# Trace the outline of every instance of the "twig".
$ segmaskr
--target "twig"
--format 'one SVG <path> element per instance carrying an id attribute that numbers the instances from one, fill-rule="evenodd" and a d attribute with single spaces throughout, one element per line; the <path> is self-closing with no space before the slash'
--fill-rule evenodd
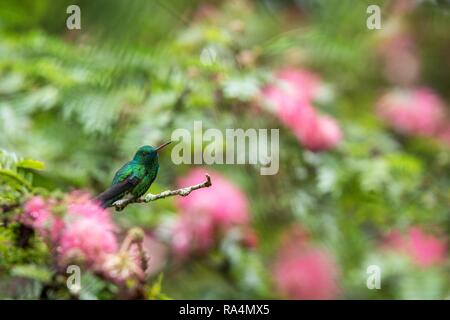
<path id="1" fill-rule="evenodd" d="M 210 176 L 207 174 L 205 174 L 207 180 L 202 183 L 195 185 L 175 190 L 167 190 L 158 194 L 154 195 L 149 193 L 137 199 L 132 197 L 124 198 L 116 201 L 110 206 L 115 207 L 116 211 L 120 211 L 124 209 L 128 205 L 132 203 L 146 203 L 154 201 L 168 197 L 179 195 L 180 196 L 188 196 L 192 191 L 203 188 L 209 187 L 212 185 Z"/>

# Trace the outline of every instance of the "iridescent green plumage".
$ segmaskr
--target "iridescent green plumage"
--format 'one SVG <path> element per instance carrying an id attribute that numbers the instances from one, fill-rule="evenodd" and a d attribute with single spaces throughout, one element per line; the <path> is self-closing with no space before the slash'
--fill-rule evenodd
<path id="1" fill-rule="evenodd" d="M 150 146 L 144 146 L 139 148 L 132 160 L 128 162 L 118 170 L 113 179 L 111 187 L 98 196 L 97 198 L 101 203 L 102 207 L 109 207 L 116 201 L 126 196 L 132 196 L 134 199 L 144 195 L 156 178 L 159 168 L 159 158 L 158 151 L 171 142 L 169 142 L 157 148 Z"/>

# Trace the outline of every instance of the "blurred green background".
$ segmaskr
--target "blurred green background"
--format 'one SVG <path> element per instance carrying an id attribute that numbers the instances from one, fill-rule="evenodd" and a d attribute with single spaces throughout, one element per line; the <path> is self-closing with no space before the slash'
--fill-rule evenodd
<path id="1" fill-rule="evenodd" d="M 107 188 L 115 171 L 143 144 L 156 145 L 169 139 L 175 128 L 192 129 L 193 120 L 202 120 L 205 128 L 280 128 L 280 167 L 277 175 L 261 176 L 256 165 L 214 165 L 201 167 L 219 173 L 243 192 L 248 203 L 249 225 L 258 241 L 250 247 L 231 241 L 232 233 L 221 234 L 209 250 L 174 263 L 171 247 L 164 236 L 164 227 L 181 214 L 174 197 L 144 205 L 129 205 L 123 212 L 112 214 L 122 233 L 138 225 L 153 241 L 147 249 L 152 267 L 145 285 L 146 298 L 228 299 L 285 298 L 396 299 L 424 298 L 441 299 L 450 297 L 450 262 L 446 243 L 450 230 L 450 154 L 447 142 L 426 135 L 400 132 L 376 113 L 377 102 L 384 92 L 429 87 L 439 98 L 447 113 L 450 94 L 450 5 L 448 1 L 168 1 L 59 1 L 41 0 L 37 1 L 2 1 L 0 8 L 0 167 L 20 178 L 14 182 L 3 172 L 0 190 L 0 298 L 42 298 L 42 288 L 58 282 L 46 245 L 39 239 L 27 249 L 17 245 L 18 226 L 13 223 L 30 194 L 53 196 L 79 189 L 97 194 Z M 273 113 L 261 107 L 264 96 L 261 92 L 276 76 L 277 69 L 306 69 L 320 76 L 324 91 L 314 104 L 317 111 L 335 118 L 343 134 L 338 146 L 319 152 L 309 151 Z M 325 249 L 335 263 L 334 268 L 337 291 L 319 279 L 328 277 L 303 266 L 304 255 L 287 267 L 285 280 L 274 269 L 284 256 L 281 246 L 296 245 L 296 239 L 289 240 L 292 228 L 298 228 L 307 234 L 308 247 Z M 172 164 L 169 152 L 161 154 L 159 176 L 149 191 L 155 193 L 176 187 L 176 181 L 196 166 Z M 434 236 L 414 246 L 389 253 L 381 249 L 385 235 L 395 230 L 406 235 L 413 225 Z M 121 298 L 115 285 L 93 274 L 84 274 L 86 284 L 78 298 Z M 382 272 L 382 289 L 370 291 L 366 285 L 368 265 L 380 265 Z M 366 25 L 368 5 L 375 3 L 381 7 L 381 30 L 369 30 Z M 66 29 L 67 7 L 76 3 L 81 9 L 81 30 Z M 437 262 L 419 266 L 406 256 L 434 251 L 439 250 Z M 34 159 L 45 164 L 45 169 L 19 165 L 20 159 Z M 53 290 L 48 298 L 70 298 L 66 290 Z M 317 286 L 327 293 L 308 297 Z M 282 280 L 297 283 L 298 287 L 287 289 Z M 406 37 L 412 44 L 396 46 Z M 212 61 L 204 53 L 215 52 Z"/>

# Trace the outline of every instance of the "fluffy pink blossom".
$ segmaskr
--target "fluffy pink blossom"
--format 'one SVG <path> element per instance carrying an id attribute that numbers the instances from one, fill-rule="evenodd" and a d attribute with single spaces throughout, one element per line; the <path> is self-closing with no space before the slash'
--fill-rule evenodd
<path id="1" fill-rule="evenodd" d="M 90 264 L 95 265 L 101 263 L 105 255 L 113 252 L 117 250 L 117 241 L 114 232 L 116 227 L 112 222 L 108 211 L 102 208 L 91 200 L 83 200 L 83 202 L 74 202 L 69 204 L 65 218 L 65 226 L 60 235 L 58 249 L 60 260 L 62 263 L 74 257 L 80 257 Z"/>
<path id="2" fill-rule="evenodd" d="M 341 141 L 342 137 L 342 133 L 336 121 L 332 118 L 328 116 L 317 116 L 315 120 L 309 122 L 309 124 L 302 127 L 300 126 L 296 127 L 294 131 L 296 135 L 303 144 L 310 150 L 314 151 L 318 151 L 330 149 L 337 145 Z"/>
<path id="3" fill-rule="evenodd" d="M 318 151 L 330 149 L 336 146 L 342 140 L 342 133 L 340 128 L 335 120 L 328 116 L 322 116 L 318 114 L 312 105 L 312 101 L 317 95 L 321 85 L 320 78 L 316 75 L 307 71 L 294 69 L 286 69 L 276 73 L 276 81 L 263 89 L 262 96 L 264 100 L 284 125 L 292 130 L 300 142 L 307 148 L 314 151 Z"/>
<path id="4" fill-rule="evenodd" d="M 145 270 L 142 269 L 140 258 L 139 250 L 136 244 L 132 244 L 125 250 L 121 250 L 104 256 L 104 261 L 101 267 L 102 270 L 105 275 L 115 282 L 120 283 L 132 278 L 137 278 L 135 279 L 141 280 L 145 279 Z"/>
<path id="5" fill-rule="evenodd" d="M 212 217 L 205 213 L 200 212 L 198 213 L 183 214 L 176 222 L 175 226 L 173 227 L 172 244 L 172 248 L 177 256 L 181 257 L 186 256 L 191 252 L 204 252 L 213 246 L 215 241 L 215 226 Z"/>
<path id="6" fill-rule="evenodd" d="M 285 69 L 276 73 L 274 83 L 264 88 L 262 93 L 263 97 L 279 118 L 286 126 L 293 128 L 306 125 L 312 121 L 316 116 L 315 111 L 311 104 L 312 100 L 316 97 L 321 85 L 319 77 L 311 72 L 295 69 Z"/>
<path id="7" fill-rule="evenodd" d="M 432 136 L 436 134 L 444 124 L 445 115 L 445 111 L 443 103 L 439 97 L 431 90 L 427 88 L 417 88 L 412 90 L 394 90 L 387 93 L 381 97 L 377 103 L 377 111 L 379 116 L 399 132 L 406 134 L 415 135 Z"/>
<path id="8" fill-rule="evenodd" d="M 427 267 L 444 263 L 447 258 L 447 241 L 434 235 L 425 233 L 420 227 L 411 227 L 405 234 L 398 231 L 394 231 L 390 234 L 388 236 L 383 244 L 385 249 L 398 251 L 406 255 L 417 265 L 421 267 Z"/>
<path id="9" fill-rule="evenodd" d="M 119 283 L 124 283 L 124 281 L 134 279 L 141 283 L 144 281 L 148 272 L 149 259 L 151 259 L 144 247 L 145 234 L 143 230 L 139 228 L 131 228 L 128 232 L 121 245 L 119 250 L 105 256 L 104 261 L 101 267 L 101 272 L 113 281 Z"/>
<path id="10" fill-rule="evenodd" d="M 194 251 L 203 251 L 208 249 L 214 245 L 218 233 L 222 233 L 228 231 L 232 226 L 244 225 L 248 224 L 249 220 L 248 206 L 247 199 L 244 193 L 224 177 L 217 173 L 213 173 L 209 172 L 213 183 L 211 187 L 197 190 L 189 195 L 189 197 L 178 198 L 176 203 L 180 211 L 180 215 L 173 227 L 172 234 L 172 246 L 174 250 L 178 255 L 182 256 Z M 186 177 L 179 180 L 178 184 L 182 187 L 196 184 L 204 180 L 204 175 L 205 171 L 201 169 L 193 169 Z"/>
<path id="11" fill-rule="evenodd" d="M 111 224 L 111 218 L 110 214 L 107 210 L 103 209 L 95 202 L 91 198 L 87 198 L 80 200 L 75 200 L 67 204 L 68 220 L 76 217 L 91 218 L 96 220 L 100 223 L 107 224 Z"/>
<path id="12" fill-rule="evenodd" d="M 79 192 L 74 192 L 66 197 L 63 201 L 58 201 L 54 199 L 50 199 L 46 200 L 41 197 L 34 197 L 27 202 L 24 207 L 24 213 L 18 218 L 21 222 L 33 228 L 53 246 L 57 249 L 57 254 L 58 262 L 62 265 L 66 264 L 72 259 L 79 258 L 83 260 L 88 264 L 92 266 L 100 266 L 105 255 L 117 250 L 117 244 L 114 232 L 115 228 L 108 211 L 104 210 L 87 195 Z"/>
<path id="13" fill-rule="evenodd" d="M 20 218 L 21 222 L 27 225 L 36 229 L 41 230 L 45 227 L 46 223 L 48 222 L 51 215 L 49 206 L 42 197 L 38 196 L 32 198 L 25 203 L 24 209 L 24 214 L 22 214 Z"/>
<path id="14" fill-rule="evenodd" d="M 307 101 L 311 101 L 316 98 L 322 85 L 322 83 L 319 76 L 312 72 L 305 70 L 289 68 L 281 70 L 276 74 L 277 82 L 283 82 L 279 84 L 286 92 L 296 100 L 303 99 Z"/>
<path id="15" fill-rule="evenodd" d="M 181 197 L 177 199 L 177 204 L 181 210 L 182 214 L 189 215 L 201 212 L 210 216 L 215 224 L 226 227 L 237 224 L 247 224 L 249 219 L 248 210 L 248 203 L 245 194 L 238 188 L 219 173 L 209 172 L 214 185 L 210 187 L 197 190 L 193 192 L 187 197 Z M 201 169 L 193 169 L 186 177 L 179 179 L 178 184 L 181 187 L 197 184 L 203 181 L 205 176 L 205 170 Z"/>
<path id="16" fill-rule="evenodd" d="M 314 247 L 306 243 L 304 236 L 300 236 L 293 234 L 291 238 L 286 238 L 287 242 L 282 247 L 279 251 L 273 270 L 273 274 L 275 285 L 278 291 L 284 296 L 291 299 L 308 299 L 313 300 L 334 299 L 338 297 L 340 291 L 337 282 L 338 269 L 335 262 L 328 252 L 322 249 Z"/>
<path id="17" fill-rule="evenodd" d="M 60 218 L 53 215 L 51 211 L 53 204 L 51 200 L 47 201 L 43 198 L 39 196 L 35 196 L 26 202 L 24 206 L 24 212 L 19 218 L 20 222 L 28 226 L 34 228 L 42 237 L 48 238 L 55 241 L 61 229 L 63 224 Z"/>

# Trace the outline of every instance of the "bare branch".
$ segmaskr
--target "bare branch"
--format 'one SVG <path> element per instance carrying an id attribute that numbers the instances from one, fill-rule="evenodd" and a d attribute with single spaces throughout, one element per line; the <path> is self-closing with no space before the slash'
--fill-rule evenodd
<path id="1" fill-rule="evenodd" d="M 154 201 L 168 197 L 179 195 L 180 196 L 188 196 L 192 191 L 197 190 L 203 188 L 209 187 L 212 185 L 210 176 L 207 174 L 205 174 L 207 180 L 202 183 L 187 187 L 175 190 L 167 190 L 158 194 L 154 195 L 149 193 L 139 198 L 128 197 L 116 201 L 110 206 L 115 207 L 116 211 L 120 211 L 124 209 L 128 205 L 132 203 L 146 203 Z"/>

